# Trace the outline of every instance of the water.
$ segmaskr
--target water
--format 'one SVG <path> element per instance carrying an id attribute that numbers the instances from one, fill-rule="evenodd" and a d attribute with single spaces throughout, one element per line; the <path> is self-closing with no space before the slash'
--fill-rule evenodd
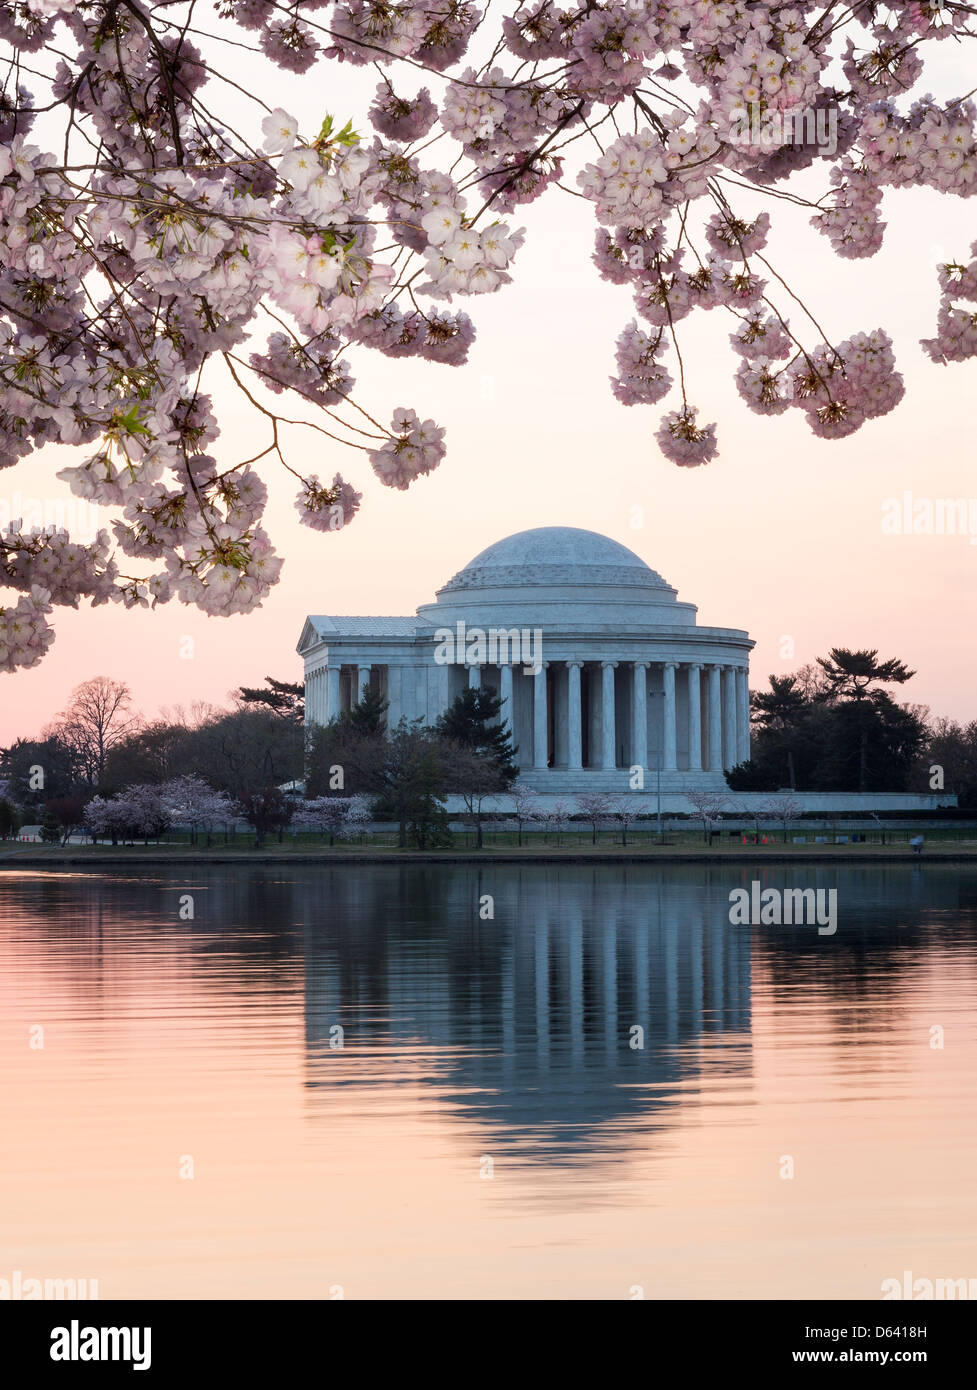
<path id="1" fill-rule="evenodd" d="M 100 873 L 6 867 L 0 875 L 0 1276 L 97 1278 L 100 1297 L 571 1297 L 880 1297 L 884 1278 L 976 1278 L 977 871 L 942 865 L 762 869 L 764 885 L 838 888 L 839 931 L 729 925 L 729 892 L 754 876 L 740 867 L 510 866 L 165 867 Z"/>

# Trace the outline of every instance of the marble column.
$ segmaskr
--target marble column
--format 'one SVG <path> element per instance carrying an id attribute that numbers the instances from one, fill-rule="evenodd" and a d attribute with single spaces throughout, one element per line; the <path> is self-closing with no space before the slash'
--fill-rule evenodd
<path id="1" fill-rule="evenodd" d="M 582 770 L 581 678 L 582 661 L 567 661 L 568 689 L 568 770 L 573 772 Z"/>
<path id="2" fill-rule="evenodd" d="M 326 719 L 330 720 L 338 717 L 340 710 L 340 682 L 341 670 L 340 666 L 331 664 L 328 669 L 327 682 Z"/>
<path id="3" fill-rule="evenodd" d="M 648 691 L 648 679 L 647 675 L 649 663 L 645 661 L 635 661 L 633 665 L 633 680 L 632 703 L 633 738 L 632 763 L 644 770 L 648 765 L 647 733 L 648 729 L 647 699 Z"/>
<path id="4" fill-rule="evenodd" d="M 676 662 L 665 662 L 663 668 L 664 705 L 663 720 L 663 771 L 675 771 L 677 766 L 675 676 Z"/>
<path id="5" fill-rule="evenodd" d="M 371 668 L 369 664 L 357 666 L 357 683 L 356 685 L 357 695 L 356 699 L 358 703 L 362 701 L 369 685 Z"/>
<path id="6" fill-rule="evenodd" d="M 534 673 L 533 742 L 533 765 L 535 769 L 546 769 L 548 765 L 547 679 L 546 664 L 541 664 L 540 669 Z"/>
<path id="7" fill-rule="evenodd" d="M 737 758 L 736 682 L 735 668 L 727 665 L 723 672 L 724 745 L 725 749 L 723 768 L 727 770 L 734 766 Z"/>
<path id="8" fill-rule="evenodd" d="M 482 672 L 481 667 L 476 664 L 469 664 L 468 669 L 468 688 L 477 690 L 481 688 Z"/>
<path id="9" fill-rule="evenodd" d="M 737 718 L 737 761 L 741 763 L 750 760 L 750 733 L 749 678 L 748 668 L 739 666 L 736 670 Z"/>
<path id="10" fill-rule="evenodd" d="M 500 666 L 500 695 L 501 705 L 499 719 L 501 724 L 508 724 L 511 736 L 514 732 L 513 689 L 513 667 L 508 663 Z"/>
<path id="11" fill-rule="evenodd" d="M 615 678 L 614 673 L 617 663 L 613 661 L 601 661 L 602 673 L 601 724 L 602 746 L 601 768 L 606 771 L 614 770 L 616 766 Z"/>
<path id="12" fill-rule="evenodd" d="M 722 742 L 721 679 L 721 667 L 712 663 L 708 668 L 708 767 L 710 771 L 723 771 Z"/>
<path id="13" fill-rule="evenodd" d="M 693 662 L 688 668 L 688 754 L 690 771 L 700 771 L 702 767 L 700 688 L 701 665 Z"/>

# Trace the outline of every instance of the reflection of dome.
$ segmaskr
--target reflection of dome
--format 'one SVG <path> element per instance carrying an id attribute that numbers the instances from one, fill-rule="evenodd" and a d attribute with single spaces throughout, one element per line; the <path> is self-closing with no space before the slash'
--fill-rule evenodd
<path id="1" fill-rule="evenodd" d="M 461 590 L 509 588 L 513 586 L 597 586 L 610 585 L 669 590 L 668 586 L 659 574 L 649 568 L 639 556 L 618 542 L 594 532 L 568 527 L 543 527 L 520 532 L 499 541 L 479 553 L 438 592 L 443 593 Z"/>

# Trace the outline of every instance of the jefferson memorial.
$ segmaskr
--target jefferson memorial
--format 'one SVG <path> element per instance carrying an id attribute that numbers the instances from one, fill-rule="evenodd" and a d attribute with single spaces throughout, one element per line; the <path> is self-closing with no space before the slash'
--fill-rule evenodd
<path id="1" fill-rule="evenodd" d="M 297 648 L 305 663 L 306 722 L 319 725 L 355 704 L 369 688 L 386 698 L 391 728 L 403 717 L 432 724 L 467 685 L 490 689 L 503 700 L 503 717 L 510 723 L 522 782 L 543 795 L 640 790 L 650 772 L 665 792 L 726 789 L 723 771 L 749 758 L 748 661 L 753 642 L 742 629 L 698 626 L 695 605 L 678 601 L 676 591 L 629 548 L 600 534 L 574 528 L 550 527 L 519 532 L 483 550 L 412 616 L 308 616 Z"/>

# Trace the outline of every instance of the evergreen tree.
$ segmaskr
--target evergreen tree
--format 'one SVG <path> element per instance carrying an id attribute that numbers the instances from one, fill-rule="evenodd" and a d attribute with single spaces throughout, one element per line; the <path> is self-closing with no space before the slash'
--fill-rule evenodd
<path id="1" fill-rule="evenodd" d="M 369 737 L 382 737 L 386 730 L 386 719 L 388 707 L 388 701 L 376 691 L 367 688 L 362 697 L 346 714 L 340 717 L 348 722 L 349 727 L 354 734 Z"/>
<path id="2" fill-rule="evenodd" d="M 895 658 L 879 662 L 877 649 L 856 651 L 836 647 L 830 651 L 829 657 L 816 659 L 830 684 L 830 696 L 846 702 L 853 708 L 858 738 L 858 791 L 868 791 L 870 728 L 877 732 L 883 715 L 891 717 L 885 703 L 892 705 L 891 698 L 880 687 L 891 683 L 903 684 L 916 674 Z"/>
<path id="3" fill-rule="evenodd" d="M 240 704 L 253 707 L 262 707 L 282 717 L 301 723 L 304 718 L 304 684 L 284 682 L 265 676 L 266 688 L 255 688 L 241 687 L 233 694 Z"/>
<path id="4" fill-rule="evenodd" d="M 790 788 L 796 789 L 795 745 L 799 728 L 808 710 L 810 702 L 805 696 L 796 676 L 777 677 L 771 674 L 769 678 L 771 688 L 769 692 L 755 692 L 752 697 L 754 721 L 759 728 L 768 730 L 775 734 L 783 749 Z"/>
<path id="5" fill-rule="evenodd" d="M 519 771 L 513 759 L 517 750 L 512 744 L 509 725 L 499 721 L 503 702 L 489 690 L 469 687 L 459 695 L 438 721 L 438 732 L 442 738 L 487 758 L 501 772 L 506 787 L 517 777 Z"/>

